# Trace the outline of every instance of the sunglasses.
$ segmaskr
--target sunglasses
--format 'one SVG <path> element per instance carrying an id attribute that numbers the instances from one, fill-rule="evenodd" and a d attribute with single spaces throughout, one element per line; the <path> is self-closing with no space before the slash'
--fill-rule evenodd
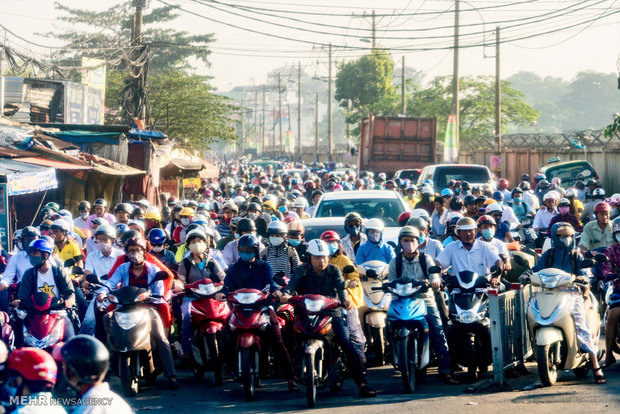
<path id="1" fill-rule="evenodd" d="M 46 231 L 50 230 L 50 226 L 45 225 L 41 225 L 40 228 L 42 230 Z"/>

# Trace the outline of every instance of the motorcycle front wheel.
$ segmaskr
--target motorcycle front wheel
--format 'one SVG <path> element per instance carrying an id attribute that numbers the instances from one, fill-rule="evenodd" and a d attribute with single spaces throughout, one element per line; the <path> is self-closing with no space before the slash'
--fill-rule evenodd
<path id="1" fill-rule="evenodd" d="M 416 365 L 415 362 L 416 354 L 414 352 L 416 347 L 415 344 L 415 340 L 411 341 L 407 338 L 403 338 L 398 341 L 397 349 L 399 361 L 399 368 L 405 393 L 414 393 L 416 381 L 415 370 Z M 413 347 L 410 342 L 414 342 Z"/>
<path id="2" fill-rule="evenodd" d="M 374 348 L 375 358 L 375 362 L 376 366 L 383 366 L 385 358 L 385 341 L 384 328 L 371 327 L 372 340 Z"/>
<path id="3" fill-rule="evenodd" d="M 552 361 L 554 360 L 555 344 L 549 344 L 545 345 L 541 345 L 537 346 L 537 361 L 539 377 L 544 386 L 553 386 L 557 380 L 558 373 L 556 364 Z"/>
<path id="4" fill-rule="evenodd" d="M 254 355 L 254 350 L 249 348 L 245 348 L 240 351 L 241 352 L 242 372 L 242 378 L 243 386 L 244 390 L 245 400 L 249 402 L 253 401 L 254 397 L 255 389 L 255 378 L 256 374 L 252 368 L 253 368 L 255 358 Z"/>
<path id="5" fill-rule="evenodd" d="M 307 404 L 308 408 L 315 408 L 317 389 L 317 372 L 315 365 L 315 353 L 305 354 L 306 384 Z"/>
<path id="6" fill-rule="evenodd" d="M 138 379 L 135 373 L 135 368 L 134 364 L 137 363 L 135 356 L 132 359 L 131 355 L 122 354 L 119 355 L 120 363 L 120 376 L 123 393 L 128 397 L 134 397 L 138 392 Z"/>

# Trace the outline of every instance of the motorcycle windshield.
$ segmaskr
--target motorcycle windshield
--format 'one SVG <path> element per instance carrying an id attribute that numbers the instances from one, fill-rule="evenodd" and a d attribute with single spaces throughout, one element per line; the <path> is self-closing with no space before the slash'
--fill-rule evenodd
<path id="1" fill-rule="evenodd" d="M 479 294 L 468 293 L 466 294 L 454 295 L 452 298 L 453 303 L 459 308 L 463 310 L 468 310 L 476 307 L 480 300 Z"/>
<path id="2" fill-rule="evenodd" d="M 394 320 L 408 320 L 425 318 L 426 312 L 426 307 L 423 299 L 419 299 L 401 298 L 403 299 L 392 300 L 388 312 L 388 318 Z"/>
<path id="3" fill-rule="evenodd" d="M 34 315 L 28 317 L 27 324 L 27 328 L 30 333 L 36 338 L 40 340 L 44 338 L 48 335 L 53 331 L 55 325 L 56 315 L 44 314 Z"/>

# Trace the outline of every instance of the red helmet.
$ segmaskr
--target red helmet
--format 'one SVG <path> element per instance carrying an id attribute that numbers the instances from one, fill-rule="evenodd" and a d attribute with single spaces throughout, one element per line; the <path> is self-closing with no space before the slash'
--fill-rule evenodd
<path id="1" fill-rule="evenodd" d="M 311 180 L 307 180 L 304 184 L 305 189 L 308 191 L 312 190 L 316 188 L 316 184 L 312 181 Z"/>
<path id="2" fill-rule="evenodd" d="M 496 221 L 495 220 L 492 216 L 488 215 L 482 215 L 477 221 L 477 226 L 479 227 L 483 225 L 484 224 L 490 224 L 495 226 L 496 225 Z"/>
<path id="3" fill-rule="evenodd" d="M 326 242 L 339 241 L 340 241 L 340 237 L 338 233 L 334 231 L 330 230 L 328 230 L 323 233 L 320 237 L 320 239 Z"/>
<path id="4" fill-rule="evenodd" d="M 608 203 L 604 202 L 600 202 L 595 205 L 594 211 L 595 215 L 596 213 L 605 212 L 611 212 L 611 207 Z"/>
<path id="5" fill-rule="evenodd" d="M 501 187 L 502 189 L 507 188 L 508 188 L 509 184 L 508 180 L 503 178 L 498 181 L 498 188 Z"/>
<path id="6" fill-rule="evenodd" d="M 392 180 L 388 180 L 385 185 L 386 188 L 388 188 L 392 189 L 396 187 L 396 183 Z"/>
<path id="7" fill-rule="evenodd" d="M 404 227 L 411 216 L 411 212 L 409 211 L 405 211 L 398 216 L 398 222 L 400 227 Z"/>
<path id="8" fill-rule="evenodd" d="M 29 381 L 46 381 L 54 385 L 57 377 L 57 366 L 51 354 L 41 349 L 26 347 L 15 350 L 11 353 L 7 362 L 7 368 L 16 371 L 25 379 Z"/>

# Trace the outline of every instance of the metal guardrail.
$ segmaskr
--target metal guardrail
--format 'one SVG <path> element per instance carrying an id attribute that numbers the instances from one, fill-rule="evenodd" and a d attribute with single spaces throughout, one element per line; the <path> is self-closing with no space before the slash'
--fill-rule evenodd
<path id="1" fill-rule="evenodd" d="M 531 284 L 523 288 L 518 284 L 512 284 L 512 290 L 499 294 L 490 290 L 488 300 L 490 323 L 493 369 L 493 383 L 501 385 L 505 385 L 505 370 L 522 364 L 533 352 L 527 327 L 526 312 L 527 304 L 531 295 Z"/>

